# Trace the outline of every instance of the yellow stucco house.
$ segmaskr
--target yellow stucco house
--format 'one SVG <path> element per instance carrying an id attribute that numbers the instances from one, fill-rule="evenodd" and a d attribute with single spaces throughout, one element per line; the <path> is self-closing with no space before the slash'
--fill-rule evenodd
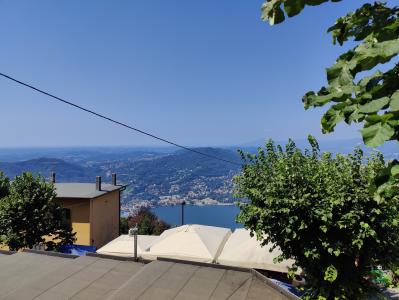
<path id="1" fill-rule="evenodd" d="M 112 184 L 101 184 L 101 177 L 97 177 L 96 183 L 54 183 L 57 195 L 57 199 L 65 210 L 66 217 L 71 223 L 73 231 L 76 232 L 76 240 L 75 244 L 80 245 L 100 247 L 119 236 L 120 206 L 121 193 L 126 186 L 116 185 L 116 176 L 114 175 Z"/>

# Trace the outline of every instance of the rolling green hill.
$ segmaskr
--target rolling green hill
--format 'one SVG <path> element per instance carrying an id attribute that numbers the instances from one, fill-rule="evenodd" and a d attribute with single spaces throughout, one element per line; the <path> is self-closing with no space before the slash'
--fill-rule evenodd
<path id="1" fill-rule="evenodd" d="M 93 180 L 97 171 L 96 168 L 91 168 L 77 165 L 77 164 L 68 163 L 61 159 L 51 158 L 39 158 L 25 161 L 15 162 L 0 162 L 0 170 L 4 172 L 8 177 L 13 178 L 17 175 L 19 175 L 24 172 L 31 172 L 36 175 L 40 175 L 46 178 L 48 178 L 51 172 L 56 172 L 57 176 L 57 181 L 64 182 L 89 182 Z"/>

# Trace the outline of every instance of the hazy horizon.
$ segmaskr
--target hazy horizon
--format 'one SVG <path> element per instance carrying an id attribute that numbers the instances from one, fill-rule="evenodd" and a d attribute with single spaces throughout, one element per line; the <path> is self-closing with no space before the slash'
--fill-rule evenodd
<path id="1" fill-rule="evenodd" d="M 122 148 L 131 149 L 170 149 L 183 150 L 178 147 L 172 145 L 164 144 L 142 145 L 134 145 L 122 144 L 118 145 L 116 144 L 114 145 L 65 145 L 55 146 L 51 145 L 31 146 L 0 146 L 0 150 L 24 149 L 28 150 L 43 149 L 115 149 L 124 149 Z M 270 138 L 263 139 L 259 139 L 241 143 L 242 144 L 215 144 L 193 145 L 183 145 L 190 148 L 220 148 L 243 147 L 255 147 L 264 145 Z M 336 139 L 329 139 L 321 137 L 316 138 L 321 144 L 323 143 L 352 142 L 362 142 L 361 137 L 344 138 Z M 307 142 L 307 137 L 302 138 L 290 138 L 279 140 L 271 139 L 277 143 L 284 143 L 291 139 L 295 142 Z"/>

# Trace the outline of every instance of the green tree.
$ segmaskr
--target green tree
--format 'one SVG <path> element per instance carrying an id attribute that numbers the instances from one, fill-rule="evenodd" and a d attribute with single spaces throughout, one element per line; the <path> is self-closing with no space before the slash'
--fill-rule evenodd
<path id="1" fill-rule="evenodd" d="M 10 186 L 10 182 L 9 178 L 5 176 L 3 172 L 0 171 L 0 199 L 1 199 L 8 195 L 9 193 Z"/>
<path id="2" fill-rule="evenodd" d="M 289 141 L 284 150 L 281 146 L 276 147 L 271 140 L 264 149 L 260 148 L 257 154 L 247 154 L 241 153 L 244 164 L 242 172 L 236 179 L 238 197 L 249 199 L 249 203 L 240 205 L 241 211 L 238 218 L 263 244 L 272 243 L 282 249 L 282 255 L 276 259 L 295 259 L 297 267 L 303 268 L 307 283 L 306 296 L 310 299 L 362 299 L 372 291 L 373 283 L 367 279 L 372 270 L 372 266 L 380 265 L 388 268 L 399 260 L 399 193 L 381 201 L 375 200 L 374 193 L 376 186 L 373 178 L 385 168 L 383 156 L 377 153 L 367 159 L 359 148 L 353 154 L 333 156 L 329 153 L 320 153 L 317 142 L 314 138 L 308 137 L 312 148 L 303 152 L 296 147 L 293 141 Z"/>
<path id="3" fill-rule="evenodd" d="M 72 231 L 71 225 L 63 222 L 63 212 L 62 208 L 55 200 L 56 195 L 52 184 L 45 183 L 41 177 L 35 177 L 29 173 L 24 173 L 20 176 L 17 176 L 11 184 L 7 195 L 0 200 L 0 242 L 8 245 L 11 250 L 18 250 L 22 248 L 31 248 L 38 244 L 45 244 L 49 250 L 57 249 L 59 246 L 73 243 L 75 239 L 75 235 Z"/>
<path id="4" fill-rule="evenodd" d="M 399 66 L 397 62 L 399 51 L 399 6 L 391 7 L 382 2 L 366 3 L 355 11 L 340 18 L 327 30 L 333 35 L 333 43 L 342 45 L 349 41 L 353 41 L 355 46 L 338 57 L 334 65 L 327 69 L 327 79 L 328 85 L 320 88 L 317 92 L 311 91 L 304 95 L 303 100 L 306 109 L 328 105 L 328 109 L 321 120 L 322 128 L 324 133 L 331 133 L 337 124 L 343 121 L 348 124 L 360 122 L 363 126 L 361 132 L 364 142 L 367 146 L 376 147 L 389 140 L 399 140 Z M 267 0 L 262 7 L 262 18 L 269 21 L 271 25 L 280 23 L 285 20 L 285 15 L 291 17 L 299 14 L 306 5 L 317 5 L 330 1 L 326 0 Z M 385 176 L 386 184 L 381 187 L 380 194 L 398 192 L 399 163 L 394 160 L 387 170 L 390 176 Z M 339 0 L 331 0 L 331 2 L 339 2 Z M 382 67 L 386 71 L 381 71 Z"/>
<path id="5" fill-rule="evenodd" d="M 126 217 L 120 217 L 120 234 L 127 234 L 129 229 L 128 220 Z"/>

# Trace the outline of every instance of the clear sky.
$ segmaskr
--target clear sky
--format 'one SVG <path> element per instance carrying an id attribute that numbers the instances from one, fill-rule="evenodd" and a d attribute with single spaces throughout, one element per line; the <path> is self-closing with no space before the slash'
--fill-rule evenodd
<path id="1" fill-rule="evenodd" d="M 368 1 L 352 0 L 308 9 L 301 15 L 281 25 L 271 27 L 260 20 L 260 8 L 262 1 L 234 0 L 137 0 L 101 1 L 97 0 L 31 1 L 1 0 L 0 5 L 0 71 L 84 106 L 165 138 L 190 146 L 241 144 L 270 137 L 280 141 L 290 137 L 302 139 L 309 133 L 320 136 L 320 119 L 324 109 L 304 111 L 301 98 L 304 93 L 325 84 L 324 68 L 330 66 L 343 48 L 331 45 L 331 36 L 325 32 L 336 18 Z M 153 145 L 159 143 L 61 104 L 51 102 L 44 96 L 0 78 L 0 125 L 2 129 L 0 147 L 25 146 Z M 341 126 L 328 139 L 358 138 L 357 128 Z"/>

